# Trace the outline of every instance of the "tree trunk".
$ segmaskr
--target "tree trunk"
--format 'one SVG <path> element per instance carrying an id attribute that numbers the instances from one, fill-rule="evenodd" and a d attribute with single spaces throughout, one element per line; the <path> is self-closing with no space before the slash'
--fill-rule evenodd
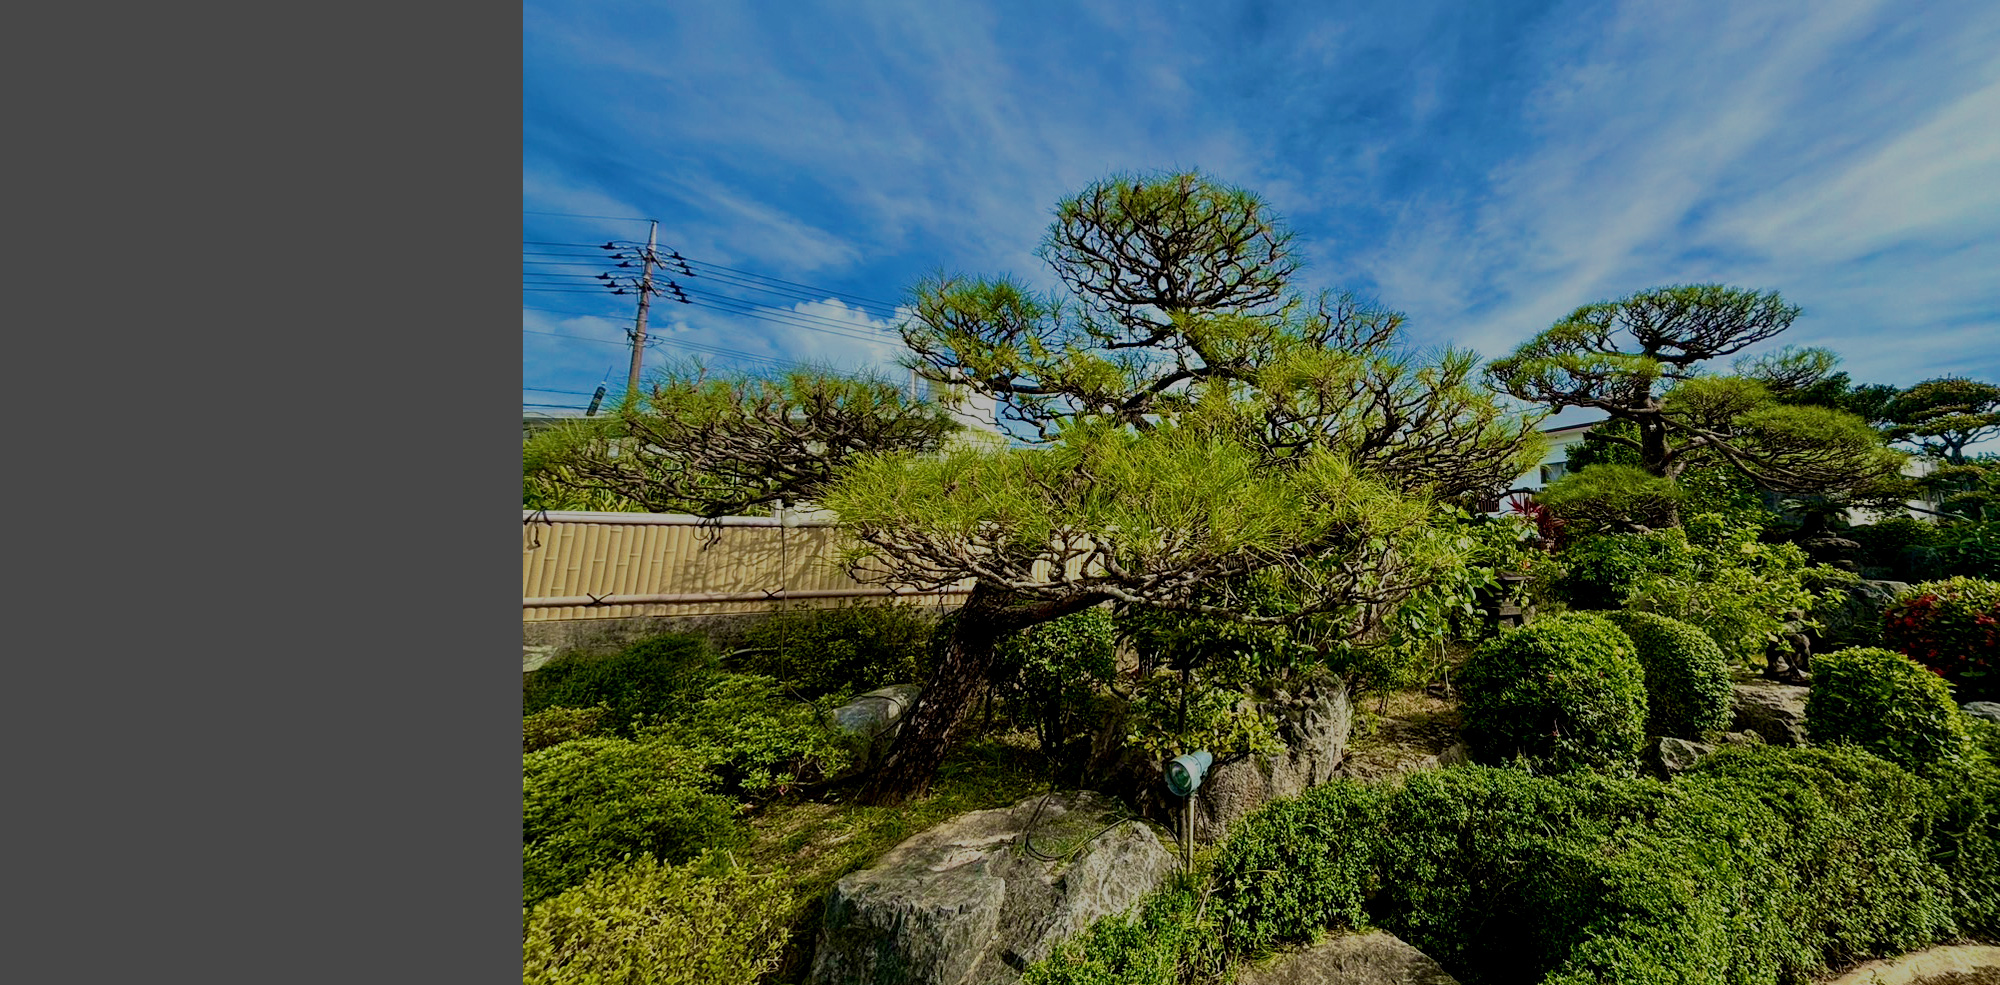
<path id="1" fill-rule="evenodd" d="M 1103 600 L 1101 595 L 1080 595 L 1062 602 L 1024 603 L 1005 589 L 978 582 L 954 621 L 953 629 L 926 686 L 900 728 L 882 764 L 868 780 L 856 798 L 864 805 L 890 806 L 927 792 L 947 752 L 956 740 L 975 698 L 991 679 L 996 664 L 995 651 L 998 641 L 1009 633 L 1080 610 Z"/>

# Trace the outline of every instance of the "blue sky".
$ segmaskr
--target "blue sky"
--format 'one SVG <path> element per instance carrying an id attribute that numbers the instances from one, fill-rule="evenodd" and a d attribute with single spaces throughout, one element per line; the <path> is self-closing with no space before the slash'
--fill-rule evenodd
<path id="1" fill-rule="evenodd" d="M 1579 305 L 1670 283 L 1716 281 L 1780 293 L 1806 310 L 1778 343 L 1830 346 L 1857 380 L 1905 385 L 1948 373 L 2000 382 L 2000 2 L 1968 2 L 1210 3 L 531 3 L 524 10 L 523 173 L 524 403 L 580 407 L 600 379 L 624 380 L 632 300 L 567 288 L 597 272 L 582 244 L 645 239 L 649 217 L 696 274 L 674 278 L 698 304 L 654 304 L 647 366 L 698 354 L 718 368 L 808 363 L 893 368 L 892 307 L 915 278 L 934 269 L 1053 282 L 1033 253 L 1058 199 L 1111 172 L 1195 167 L 1260 193 L 1289 221 L 1308 260 L 1301 286 L 1349 289 L 1407 314 L 1413 339 L 1500 355 Z"/>

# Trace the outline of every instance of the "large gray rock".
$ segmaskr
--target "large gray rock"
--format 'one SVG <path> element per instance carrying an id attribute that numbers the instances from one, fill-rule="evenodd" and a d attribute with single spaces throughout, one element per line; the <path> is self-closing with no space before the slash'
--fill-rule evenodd
<path id="1" fill-rule="evenodd" d="M 816 985 L 993 985 L 1019 981 L 1020 971 L 1102 916 L 1124 910 L 1160 884 L 1175 869 L 1175 859 L 1148 825 L 1124 816 L 1111 799 L 1090 791 L 1032 797 L 1011 807 L 966 814 L 905 840 L 869 868 L 841 878 L 824 908 L 809 980 Z"/>
<path id="2" fill-rule="evenodd" d="M 1194 797 L 1194 835 L 1206 843 L 1219 839 L 1231 823 L 1273 799 L 1294 797 L 1338 775 L 1353 724 L 1352 704 L 1346 686 L 1335 677 L 1278 690 L 1256 705 L 1274 719 L 1283 751 L 1270 757 L 1228 757 L 1214 763 Z M 1100 740 L 1088 773 L 1099 784 L 1136 806 L 1142 815 L 1178 832 L 1183 815 L 1184 801 L 1169 794 L 1164 784 L 1163 763 L 1122 745 L 1128 724 L 1122 711 L 1112 710 L 1100 721 Z"/>
<path id="3" fill-rule="evenodd" d="M 1308 789 L 1332 780 L 1338 773 L 1352 727 L 1352 708 L 1347 688 L 1337 680 L 1289 691 L 1280 691 L 1258 706 L 1276 720 L 1278 737 L 1285 749 L 1277 755 L 1239 758 L 1216 764 L 1194 796 L 1194 837 L 1211 842 L 1222 838 L 1230 824 L 1272 800 L 1297 797 Z"/>
<path id="4" fill-rule="evenodd" d="M 864 694 L 833 710 L 831 714 L 835 728 L 848 737 L 864 762 L 879 761 L 899 728 L 903 717 L 914 704 L 921 691 L 918 685 L 894 685 Z"/>
<path id="5" fill-rule="evenodd" d="M 1896 581 L 1864 580 L 1845 588 L 1834 605 L 1822 605 L 1814 607 L 1813 618 L 1822 625 L 1809 633 L 1815 653 L 1823 653 L 1852 646 L 1880 646 L 1883 614 L 1897 595 L 1910 587 L 1907 583 Z"/>
<path id="6" fill-rule="evenodd" d="M 2000 703 L 1988 701 L 1975 701 L 1961 706 L 1964 713 L 1969 716 L 1993 722 L 2000 723 Z"/>
<path id="7" fill-rule="evenodd" d="M 1648 738 L 1642 750 L 1641 761 L 1657 775 L 1663 778 L 1670 778 L 1691 769 L 1701 758 L 1713 752 L 1715 747 L 1707 744 L 1671 737 L 1652 736 Z"/>
<path id="8" fill-rule="evenodd" d="M 1806 744 L 1805 706 L 1809 688 L 1772 682 L 1734 683 L 1732 730 L 1749 730 L 1758 734 L 1770 745 L 1801 746 Z"/>
<path id="9" fill-rule="evenodd" d="M 1429 956 L 1390 934 L 1378 931 L 1331 937 L 1303 951 L 1282 955 L 1264 966 L 1241 970 L 1236 979 L 1238 985 L 1459 985 Z"/>

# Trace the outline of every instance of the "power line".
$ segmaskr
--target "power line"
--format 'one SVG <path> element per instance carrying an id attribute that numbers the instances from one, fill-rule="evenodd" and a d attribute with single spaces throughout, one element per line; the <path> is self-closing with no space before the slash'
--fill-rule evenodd
<path id="1" fill-rule="evenodd" d="M 849 298 L 893 310 L 897 305 L 893 303 L 821 288 L 780 279 L 698 260 L 688 260 L 689 263 L 695 266 L 725 271 L 753 278 L 831 295 Z"/>
<path id="2" fill-rule="evenodd" d="M 524 210 L 523 214 L 594 219 L 603 219 L 617 221 L 630 221 L 639 222 L 652 220 L 645 218 L 604 216 L 600 215 L 588 215 L 571 213 Z"/>

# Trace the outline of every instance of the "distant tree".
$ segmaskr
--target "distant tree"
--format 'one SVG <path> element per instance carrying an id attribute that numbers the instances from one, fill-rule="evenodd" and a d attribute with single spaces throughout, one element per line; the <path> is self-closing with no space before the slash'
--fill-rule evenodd
<path id="1" fill-rule="evenodd" d="M 1791 493 L 1826 493 L 1856 489 L 1895 471 L 1899 461 L 1866 422 L 1854 414 L 1811 404 L 1786 404 L 1778 398 L 1815 386 L 1830 374 L 1836 358 L 1824 349 L 1789 349 L 1737 365 L 1734 375 L 1710 375 L 1703 365 L 1779 335 L 1789 327 L 1800 311 L 1773 292 L 1759 293 L 1715 285 L 1661 287 L 1614 301 L 1583 306 L 1488 368 L 1488 382 L 1511 397 L 1551 408 L 1588 407 L 1631 425 L 1636 432 L 1629 437 L 1607 429 L 1598 440 L 1636 451 L 1636 464 L 1655 477 L 1675 479 L 1692 466 L 1709 462 L 1737 470 L 1765 489 Z"/>
<path id="2" fill-rule="evenodd" d="M 1893 441 L 1910 445 L 1924 455 L 1955 465 L 1966 465 L 1965 447 L 2000 435 L 2000 385 L 1958 377 L 1925 380 L 1897 394 L 1889 404 L 1887 435 Z"/>
<path id="3" fill-rule="evenodd" d="M 816 498 L 848 463 L 861 453 L 894 450 L 934 453 L 960 425 L 939 405 L 908 399 L 899 388 L 887 382 L 801 370 L 773 377 L 742 374 L 711 376 L 697 365 L 668 371 L 602 418 L 566 419 L 524 442 L 524 470 L 529 506 L 552 501 L 615 504 L 646 512 L 684 513 L 713 517 L 766 509 L 780 500 L 791 502 Z"/>
<path id="4" fill-rule="evenodd" d="M 866 456 L 825 497 L 861 544 L 847 559 L 859 576 L 920 588 L 974 581 L 968 602 L 953 617 L 932 678 L 861 799 L 890 804 L 927 789 L 976 691 L 993 680 L 997 639 L 1105 601 L 1273 625 L 1329 614 L 1359 637 L 1381 613 L 1453 569 L 1467 549 L 1433 523 L 1437 500 L 1503 489 L 1537 451 L 1533 421 L 1505 413 L 1474 381 L 1476 357 L 1450 350 L 1422 360 L 1396 344 L 1400 318 L 1330 293 L 1308 301 L 1291 291 L 1291 238 L 1256 195 L 1190 173 L 1108 179 L 1063 202 L 1040 251 L 1066 289 L 1064 297 L 1039 297 L 1014 280 L 935 276 L 918 284 L 904 335 L 927 379 L 992 394 L 1007 416 L 1040 437 L 1033 447 L 930 457 L 902 454 Z M 1245 613 L 1216 589 L 1268 575 L 1282 580 L 1282 603 Z"/>

